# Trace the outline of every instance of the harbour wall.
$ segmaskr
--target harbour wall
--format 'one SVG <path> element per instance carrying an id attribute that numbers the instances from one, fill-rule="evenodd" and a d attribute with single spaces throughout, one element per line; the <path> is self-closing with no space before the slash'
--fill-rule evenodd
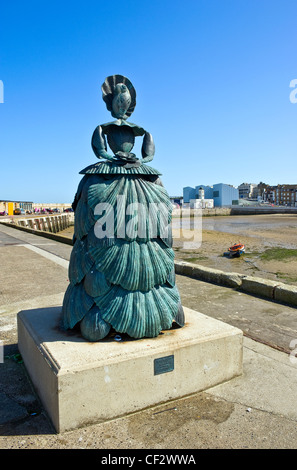
<path id="1" fill-rule="evenodd" d="M 271 280 L 255 277 L 233 272 L 227 272 L 195 264 L 182 261 L 175 261 L 175 270 L 176 274 L 184 275 L 206 282 L 212 283 L 239 290 L 249 294 L 297 307 L 297 286 L 282 283 L 276 280 Z"/>
<path id="2" fill-rule="evenodd" d="M 297 207 L 273 206 L 265 206 L 245 207 L 234 206 L 230 207 L 221 207 L 206 209 L 182 209 L 182 216 L 192 216 L 197 215 L 206 217 L 217 216 L 243 215 L 272 214 L 297 214 Z M 181 213 L 181 209 L 174 209 L 172 213 L 173 217 L 179 217 Z"/>

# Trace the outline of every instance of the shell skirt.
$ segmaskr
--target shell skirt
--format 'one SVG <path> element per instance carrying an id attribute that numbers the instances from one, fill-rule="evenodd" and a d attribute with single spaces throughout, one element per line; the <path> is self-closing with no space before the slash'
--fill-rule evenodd
<path id="1" fill-rule="evenodd" d="M 71 329 L 80 322 L 84 327 L 80 329 L 85 339 L 92 341 L 97 340 L 99 330 L 101 339 L 112 329 L 119 333 L 125 333 L 133 338 L 154 337 L 158 336 L 162 330 L 170 329 L 174 320 L 180 327 L 184 325 L 183 311 L 178 290 L 175 284 L 174 257 L 172 246 L 171 224 L 172 206 L 169 196 L 161 182 L 158 171 L 143 164 L 136 168 L 127 168 L 107 162 L 91 165 L 79 173 L 84 175 L 79 184 L 73 205 L 75 212 L 75 219 L 73 245 L 69 266 L 69 285 L 65 293 L 62 309 L 62 329 Z"/>

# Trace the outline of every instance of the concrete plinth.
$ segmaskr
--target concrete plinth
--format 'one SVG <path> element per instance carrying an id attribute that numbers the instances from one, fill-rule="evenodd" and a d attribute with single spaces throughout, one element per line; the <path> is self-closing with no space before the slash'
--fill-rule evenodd
<path id="1" fill-rule="evenodd" d="M 242 373 L 242 331 L 236 328 L 192 310 L 185 308 L 186 325 L 182 328 L 165 331 L 156 338 L 115 341 L 113 337 L 96 343 L 85 342 L 79 334 L 60 331 L 59 326 L 61 307 L 46 308 L 22 311 L 18 313 L 18 333 L 19 349 L 28 372 L 40 398 L 52 421 L 57 433 L 104 421 L 203 390 L 228 380 Z"/>

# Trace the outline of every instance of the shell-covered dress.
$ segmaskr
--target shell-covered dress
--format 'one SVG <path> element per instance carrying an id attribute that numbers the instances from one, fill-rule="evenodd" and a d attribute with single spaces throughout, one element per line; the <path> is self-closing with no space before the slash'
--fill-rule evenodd
<path id="1" fill-rule="evenodd" d="M 75 216 L 73 246 L 69 266 L 69 285 L 65 293 L 62 309 L 62 329 L 71 329 L 79 323 L 82 336 L 89 341 L 98 341 L 107 336 L 110 331 L 125 333 L 133 338 L 156 337 L 163 330 L 171 329 L 174 320 L 180 326 L 184 326 L 184 316 L 179 293 L 175 283 L 174 256 L 170 226 L 172 205 L 168 194 L 161 182 L 159 172 L 138 159 L 128 160 L 123 157 L 129 154 L 134 144 L 135 136 L 148 135 L 144 129 L 120 119 L 114 122 L 98 126 L 93 135 L 92 144 L 95 154 L 98 137 L 104 142 L 105 135 L 115 155 L 122 155 L 113 160 L 100 162 L 89 166 L 80 172 L 84 175 L 79 184 L 73 205 Z"/>

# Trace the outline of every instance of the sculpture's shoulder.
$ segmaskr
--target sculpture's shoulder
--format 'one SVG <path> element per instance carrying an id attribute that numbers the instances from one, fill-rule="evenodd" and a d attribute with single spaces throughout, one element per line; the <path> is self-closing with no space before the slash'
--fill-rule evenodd
<path id="1" fill-rule="evenodd" d="M 118 119 L 118 120 L 110 122 L 103 124 L 100 125 L 104 134 L 107 134 L 113 130 L 115 126 L 118 127 L 125 126 L 131 129 L 133 132 L 135 136 L 141 136 L 143 135 L 147 132 L 144 128 L 133 123 L 127 122 L 128 121 L 122 119 Z"/>

